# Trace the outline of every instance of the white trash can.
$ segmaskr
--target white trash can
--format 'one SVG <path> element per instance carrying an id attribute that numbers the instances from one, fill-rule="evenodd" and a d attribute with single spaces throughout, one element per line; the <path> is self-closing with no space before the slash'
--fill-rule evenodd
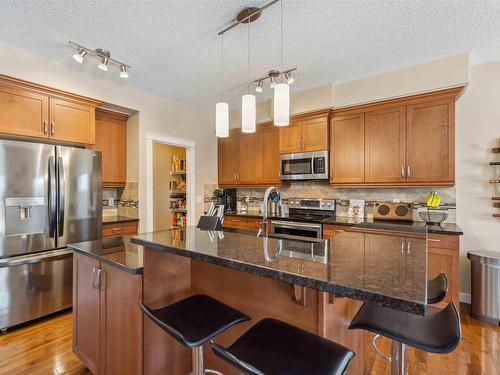
<path id="1" fill-rule="evenodd" d="M 471 294 L 472 304 L 471 308 L 472 316 L 476 318 L 491 324 L 500 325 L 500 252 L 486 251 L 471 251 L 466 255 L 471 262 Z"/>

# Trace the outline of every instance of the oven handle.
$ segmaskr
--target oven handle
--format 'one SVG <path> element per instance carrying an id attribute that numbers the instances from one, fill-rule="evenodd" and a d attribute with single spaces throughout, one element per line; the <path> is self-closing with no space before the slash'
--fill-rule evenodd
<path id="1" fill-rule="evenodd" d="M 278 225 L 281 227 L 288 228 L 292 229 L 297 227 L 302 228 L 321 229 L 321 224 L 304 223 L 296 222 L 290 223 L 292 222 L 284 221 L 271 221 L 271 222 L 273 226 Z"/>

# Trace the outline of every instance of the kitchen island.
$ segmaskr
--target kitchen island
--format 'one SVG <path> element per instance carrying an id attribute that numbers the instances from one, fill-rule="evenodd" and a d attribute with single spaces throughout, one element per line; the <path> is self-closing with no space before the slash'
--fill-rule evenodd
<path id="1" fill-rule="evenodd" d="M 349 374 L 363 374 L 369 334 L 362 331 L 348 331 L 347 327 L 363 301 L 373 301 L 385 306 L 415 314 L 426 314 L 427 256 L 427 234 L 425 228 L 419 231 L 354 231 L 338 232 L 329 240 L 301 240 L 295 237 L 261 238 L 235 231 L 209 232 L 190 227 L 185 229 L 144 234 L 132 239 L 131 242 L 144 246 L 143 287 L 143 302 L 151 308 L 159 308 L 196 293 L 204 293 L 238 309 L 251 317 L 252 321 L 234 327 L 216 338 L 216 342 L 228 346 L 260 318 L 273 317 L 343 344 L 357 353 L 349 369 Z M 145 374 L 167 373 L 175 375 L 190 373 L 191 352 L 169 336 L 148 319 L 143 320 L 143 368 Z M 239 373 L 206 350 L 207 365 L 228 374 Z"/>

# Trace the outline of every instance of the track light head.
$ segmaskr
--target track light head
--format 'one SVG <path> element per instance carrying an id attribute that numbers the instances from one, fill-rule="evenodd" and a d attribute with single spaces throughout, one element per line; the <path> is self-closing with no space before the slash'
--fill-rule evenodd
<path id="1" fill-rule="evenodd" d="M 110 52 L 106 50 L 100 49 L 96 49 L 95 51 L 98 56 L 101 57 L 101 61 L 98 66 L 98 68 L 104 71 L 108 71 L 108 66 L 109 60 L 111 56 Z"/>
<path id="2" fill-rule="evenodd" d="M 275 88 L 276 87 L 276 83 L 275 78 L 271 76 L 270 79 L 271 82 L 270 85 L 271 88 Z"/>
<path id="3" fill-rule="evenodd" d="M 256 92 L 261 93 L 263 92 L 263 81 L 259 81 L 258 84 L 258 85 L 255 89 Z"/>
<path id="4" fill-rule="evenodd" d="M 288 85 L 290 85 L 295 81 L 293 77 L 291 76 L 291 72 L 288 72 L 284 74 L 285 78 L 287 81 Z"/>
<path id="5" fill-rule="evenodd" d="M 103 57 L 101 61 L 102 62 L 98 64 L 98 68 L 102 70 L 107 72 L 108 70 L 108 65 L 109 59 L 105 57 Z"/>
<path id="6" fill-rule="evenodd" d="M 120 78 L 125 78 L 123 79 L 129 78 L 129 74 L 128 73 L 125 65 L 120 65 Z"/>
<path id="7" fill-rule="evenodd" d="M 85 56 L 86 56 L 88 52 L 84 49 L 80 49 L 79 52 L 75 53 L 73 56 L 73 57 L 77 62 L 81 64 L 82 63 Z"/>

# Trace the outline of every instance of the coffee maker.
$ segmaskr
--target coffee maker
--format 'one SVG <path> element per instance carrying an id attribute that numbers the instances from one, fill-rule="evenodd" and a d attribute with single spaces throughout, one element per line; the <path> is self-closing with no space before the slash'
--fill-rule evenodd
<path id="1" fill-rule="evenodd" d="M 234 189 L 224 189 L 223 197 L 224 211 L 226 213 L 235 213 L 237 210 L 236 189 L 232 188 Z"/>

